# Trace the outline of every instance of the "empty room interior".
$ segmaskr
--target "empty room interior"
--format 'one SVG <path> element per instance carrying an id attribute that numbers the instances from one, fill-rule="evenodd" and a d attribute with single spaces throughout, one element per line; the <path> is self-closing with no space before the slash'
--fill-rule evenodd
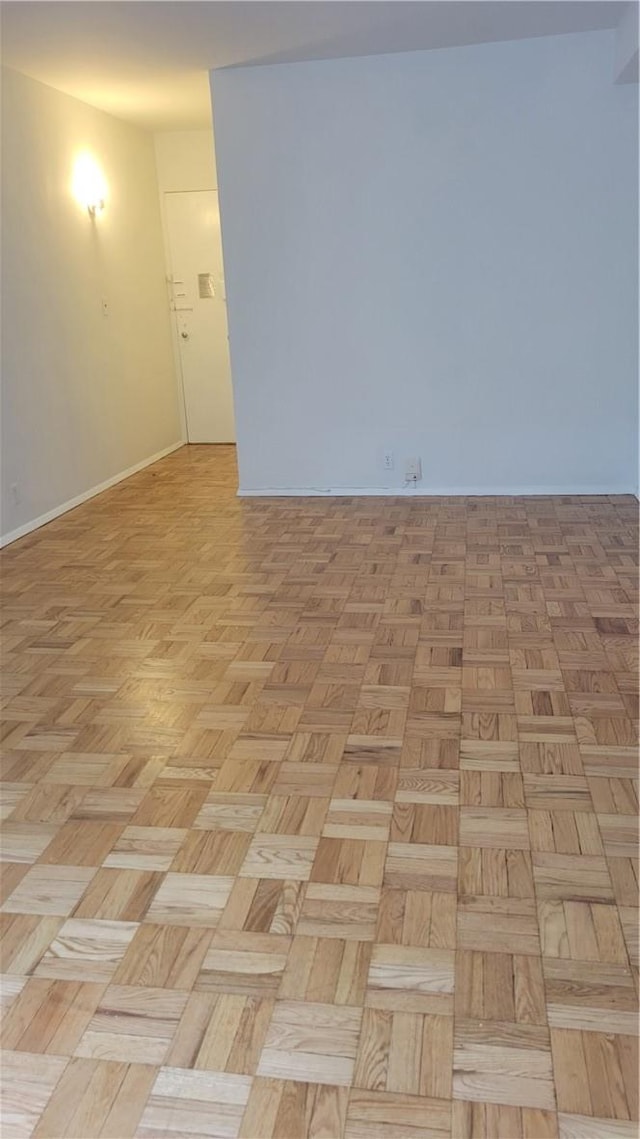
<path id="1" fill-rule="evenodd" d="M 3 743 L 0 765 L 0 1118 L 4 1139 L 638 1139 L 638 4 L 609 0 L 43 1 L 2 2 L 2 399 L 0 553 Z"/>

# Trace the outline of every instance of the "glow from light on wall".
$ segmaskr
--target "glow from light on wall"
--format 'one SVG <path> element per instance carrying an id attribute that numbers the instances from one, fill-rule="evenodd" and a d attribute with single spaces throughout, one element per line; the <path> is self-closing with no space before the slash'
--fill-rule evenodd
<path id="1" fill-rule="evenodd" d="M 86 152 L 79 155 L 75 162 L 73 170 L 72 187 L 73 196 L 79 204 L 88 210 L 89 214 L 93 217 L 104 209 L 107 192 L 107 183 L 101 168 L 92 156 Z"/>

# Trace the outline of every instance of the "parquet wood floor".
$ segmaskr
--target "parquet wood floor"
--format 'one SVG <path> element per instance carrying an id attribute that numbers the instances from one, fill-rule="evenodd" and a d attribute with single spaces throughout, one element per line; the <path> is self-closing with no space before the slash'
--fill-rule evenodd
<path id="1" fill-rule="evenodd" d="M 2 874 L 3 1137 L 138 1139 L 628 1139 L 637 1136 L 638 881 L 637 876 L 637 502 L 626 497 L 237 500 L 233 448 L 189 446 L 14 545 L 2 553 L 3 645 Z"/>

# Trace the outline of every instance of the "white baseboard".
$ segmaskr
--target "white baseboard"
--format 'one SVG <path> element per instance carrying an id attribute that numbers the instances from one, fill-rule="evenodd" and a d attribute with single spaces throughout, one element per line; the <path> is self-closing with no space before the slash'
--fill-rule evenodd
<path id="1" fill-rule="evenodd" d="M 8 545 L 20 538 L 43 526 L 99 494 L 165 457 L 185 445 L 187 440 L 181 440 L 134 465 L 47 512 L 0 537 L 0 548 Z"/>
<path id="2" fill-rule="evenodd" d="M 493 497 L 584 496 L 633 495 L 637 497 L 638 488 L 627 485 L 594 486 L 590 485 L 546 486 L 503 486 L 482 487 L 451 487 L 433 488 L 420 486 L 412 487 L 337 487 L 319 488 L 281 487 L 253 488 L 239 487 L 238 497 L 427 497 Z"/>
<path id="3" fill-rule="evenodd" d="M 638 488 L 627 485 L 600 486 L 586 485 L 566 486 L 513 487 L 503 486 L 481 488 L 475 487 L 445 487 L 441 488 L 413 487 L 282 487 L 252 488 L 238 487 L 238 497 L 490 497 L 497 497 L 631 495 L 638 497 Z M 43 526 L 92 498 L 186 445 L 187 439 L 182 439 L 47 512 L 0 537 L 0 549 Z"/>

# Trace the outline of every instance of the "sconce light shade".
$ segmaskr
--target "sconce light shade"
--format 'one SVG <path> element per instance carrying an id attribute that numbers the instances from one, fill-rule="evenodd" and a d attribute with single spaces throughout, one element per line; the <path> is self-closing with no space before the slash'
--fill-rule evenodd
<path id="1" fill-rule="evenodd" d="M 77 202 L 88 210 L 91 218 L 104 209 L 106 193 L 106 182 L 102 171 L 91 155 L 85 153 L 78 156 L 74 165 L 72 185 L 73 194 Z"/>

